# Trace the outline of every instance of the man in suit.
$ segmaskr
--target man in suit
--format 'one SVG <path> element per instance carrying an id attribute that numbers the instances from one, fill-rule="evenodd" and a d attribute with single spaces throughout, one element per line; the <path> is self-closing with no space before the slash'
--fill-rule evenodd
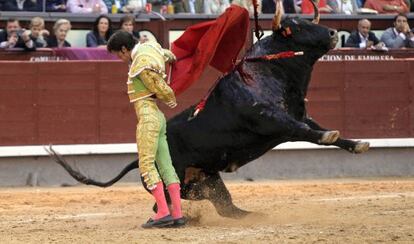
<path id="1" fill-rule="evenodd" d="M 394 27 L 391 27 L 385 30 L 381 37 L 381 41 L 383 41 L 387 47 L 392 48 L 414 48 L 414 38 L 413 29 L 410 29 L 407 16 L 404 14 L 398 14 L 394 19 Z"/>
<path id="2" fill-rule="evenodd" d="M 384 44 L 380 42 L 374 33 L 370 31 L 371 27 L 371 22 L 367 19 L 361 19 L 358 23 L 358 29 L 355 31 L 353 31 L 347 40 L 345 44 L 345 47 L 352 47 L 359 48 L 363 49 L 368 48 L 383 46 Z"/>
<path id="3" fill-rule="evenodd" d="M 8 19 L 6 25 L 6 29 L 1 31 L 0 32 L 0 48 L 23 48 L 30 51 L 35 50 L 36 47 L 30 37 L 30 32 L 23 29 L 21 29 L 19 22 L 17 19 Z"/>

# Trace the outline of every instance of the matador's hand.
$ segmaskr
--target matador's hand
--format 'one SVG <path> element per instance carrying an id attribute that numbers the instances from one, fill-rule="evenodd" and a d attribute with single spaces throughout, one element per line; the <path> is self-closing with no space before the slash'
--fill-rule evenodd
<path id="1" fill-rule="evenodd" d="M 171 108 L 175 108 L 177 105 L 177 103 L 172 101 L 167 103 L 166 104 Z"/>

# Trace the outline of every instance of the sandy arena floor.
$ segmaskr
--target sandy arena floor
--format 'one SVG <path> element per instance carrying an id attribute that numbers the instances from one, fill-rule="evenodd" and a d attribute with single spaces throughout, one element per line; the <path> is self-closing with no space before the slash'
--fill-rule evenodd
<path id="1" fill-rule="evenodd" d="M 60 188 L 0 188 L 0 243 L 192 243 L 414 243 L 414 179 L 356 180 L 290 181 L 242 182 L 227 182 L 236 204 L 241 208 L 260 213 L 241 220 L 234 220 L 219 217 L 210 203 L 205 201 L 197 202 L 184 201 L 183 205 L 186 214 L 191 220 L 187 228 L 144 230 L 139 227 L 151 214 L 152 198 L 139 186 L 122 184 L 106 189 L 84 186 Z"/>

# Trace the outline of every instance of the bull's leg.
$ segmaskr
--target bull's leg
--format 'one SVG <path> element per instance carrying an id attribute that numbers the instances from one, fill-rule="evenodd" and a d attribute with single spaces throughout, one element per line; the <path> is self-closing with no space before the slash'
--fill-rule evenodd
<path id="1" fill-rule="evenodd" d="M 297 120 L 287 113 L 285 111 L 276 109 L 276 111 L 264 108 L 260 108 L 261 112 L 260 113 L 262 116 L 251 125 L 250 129 L 255 132 L 264 135 L 269 135 L 273 136 L 284 137 L 288 141 L 305 141 L 321 145 L 329 144 L 333 144 L 339 137 L 339 132 L 335 130 L 331 131 L 321 130 L 317 130 L 313 129 L 305 123 Z"/>
<path id="2" fill-rule="evenodd" d="M 349 140 L 349 139 L 338 138 L 332 145 L 338 146 L 338 147 L 353 153 L 362 153 L 368 151 L 369 147 L 369 143 L 367 142 Z M 307 118 L 303 121 L 311 128 L 317 130 L 325 131 L 329 131 L 329 130 L 322 127 L 313 120 L 311 118 Z"/>
<path id="3" fill-rule="evenodd" d="M 194 200 L 198 200 L 207 199 L 211 201 L 219 215 L 224 217 L 235 218 L 241 218 L 250 213 L 237 207 L 233 204 L 231 196 L 223 181 L 218 173 L 215 174 L 205 175 L 205 177 L 202 181 L 194 183 L 187 184 L 186 189 L 185 199 Z"/>
<path id="4" fill-rule="evenodd" d="M 339 131 L 333 130 L 332 131 L 312 129 L 310 126 L 303 122 L 298 121 L 294 119 L 287 115 L 286 116 L 278 120 L 278 125 L 284 125 L 287 132 L 287 135 L 290 141 L 305 141 L 321 145 L 330 145 L 336 142 L 339 137 Z"/>

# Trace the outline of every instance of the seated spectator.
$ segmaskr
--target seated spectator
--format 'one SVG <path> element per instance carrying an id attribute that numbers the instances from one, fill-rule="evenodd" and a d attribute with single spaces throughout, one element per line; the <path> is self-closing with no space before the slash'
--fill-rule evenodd
<path id="1" fill-rule="evenodd" d="M 139 39 L 140 36 L 139 33 L 134 31 L 135 20 L 133 16 L 129 15 L 126 15 L 120 19 L 120 29 L 132 34 L 132 35 L 138 39 Z"/>
<path id="2" fill-rule="evenodd" d="M 38 11 L 38 12 L 42 11 L 42 5 L 43 1 L 41 0 L 9 0 L 4 2 L 3 5 L 3 10 L 6 11 Z"/>
<path id="3" fill-rule="evenodd" d="M 9 19 L 6 24 L 6 30 L 1 31 L 0 34 L 0 47 L 3 48 L 23 48 L 26 50 L 30 51 L 35 50 L 36 46 L 35 48 L 34 42 L 30 39 L 30 32 L 23 29 L 21 29 L 19 21 L 16 19 Z"/>
<path id="4" fill-rule="evenodd" d="M 226 8 L 230 6 L 229 1 L 227 0 L 205 0 L 204 3 L 204 13 L 207 14 L 222 14 L 225 10 Z"/>
<path id="5" fill-rule="evenodd" d="M 247 9 L 250 15 L 252 15 L 254 14 L 254 10 L 253 1 L 251 0 L 233 0 L 231 3 L 238 6 L 243 7 Z M 261 0 L 257 0 L 258 5 L 257 12 L 259 14 L 261 14 L 262 10 L 262 4 Z"/>
<path id="6" fill-rule="evenodd" d="M 313 6 L 311 2 L 310 1 L 312 0 L 303 0 L 302 3 L 301 8 L 302 6 L 302 14 L 313 14 L 314 12 Z M 334 9 L 333 11 L 332 7 L 327 4 L 327 0 L 320 0 L 318 4 L 320 14 L 321 13 L 333 13 Z"/>
<path id="7" fill-rule="evenodd" d="M 327 4 L 333 9 L 333 13 L 340 14 L 349 14 L 347 15 L 356 14 L 357 12 L 357 8 L 358 10 L 357 3 L 356 4 L 355 0 L 327 0 Z"/>
<path id="8" fill-rule="evenodd" d="M 8 19 L 6 25 L 6 30 L 1 31 L 0 34 L 0 47 L 5 48 L 23 48 L 26 50 L 31 51 L 36 49 L 36 48 L 33 42 L 30 38 L 30 32 L 20 28 L 20 24 L 18 20 L 16 19 Z"/>
<path id="9" fill-rule="evenodd" d="M 66 0 L 47 0 L 46 3 L 46 11 L 51 12 L 66 12 Z"/>
<path id="10" fill-rule="evenodd" d="M 0 32 L 0 43 L 6 41 L 7 41 L 8 37 L 9 34 L 14 31 L 15 32 L 19 30 L 20 30 L 20 24 L 18 20 L 16 19 L 8 19 L 6 23 L 6 29 L 1 31 Z"/>
<path id="11" fill-rule="evenodd" d="M 409 12 L 409 8 L 405 0 L 366 0 L 365 5 L 364 3 L 364 8 L 367 8 L 372 9 L 378 11 L 378 13 L 383 14 L 390 14 L 407 13 Z"/>
<path id="12" fill-rule="evenodd" d="M 71 47 L 70 43 L 66 41 L 66 37 L 71 28 L 71 24 L 69 20 L 64 19 L 60 19 L 55 22 L 55 23 L 53 27 L 54 35 L 48 38 L 47 41 L 47 46 L 52 48 L 55 47 L 60 47 L 58 48 L 67 47 Z"/>
<path id="13" fill-rule="evenodd" d="M 345 47 L 366 48 L 371 48 L 373 47 L 380 48 L 385 45 L 383 44 L 385 43 L 380 42 L 374 33 L 370 31 L 371 27 L 371 23 L 369 20 L 365 19 L 361 19 L 358 23 L 358 30 L 352 32 L 345 44 Z"/>
<path id="14" fill-rule="evenodd" d="M 103 0 L 68 0 L 67 3 L 67 11 L 71 13 L 95 13 L 106 14 L 108 13 L 108 9 Z"/>
<path id="15" fill-rule="evenodd" d="M 112 23 L 110 19 L 106 16 L 105 15 L 101 15 L 96 19 L 94 23 L 93 30 L 87 34 L 86 38 L 87 46 L 88 47 L 106 47 L 107 42 L 112 34 L 113 32 L 111 27 Z"/>
<path id="16" fill-rule="evenodd" d="M 395 17 L 394 22 L 394 27 L 391 27 L 385 30 L 381 37 L 381 41 L 383 41 L 387 47 L 392 48 L 402 48 L 407 47 L 414 48 L 414 37 L 413 30 L 409 28 L 407 16 L 403 14 L 399 14 Z"/>
<path id="17" fill-rule="evenodd" d="M 17 31 L 13 30 L 14 31 L 9 32 L 7 36 L 7 40 L 0 43 L 0 48 L 12 48 L 16 47 L 17 43 L 19 38 L 18 37 Z"/>
<path id="18" fill-rule="evenodd" d="M 36 47 L 46 47 L 47 43 L 46 43 L 45 39 L 49 34 L 49 32 L 48 31 L 44 29 L 44 21 L 42 18 L 38 17 L 34 17 L 31 21 L 30 26 L 30 37 L 34 43 Z"/>

